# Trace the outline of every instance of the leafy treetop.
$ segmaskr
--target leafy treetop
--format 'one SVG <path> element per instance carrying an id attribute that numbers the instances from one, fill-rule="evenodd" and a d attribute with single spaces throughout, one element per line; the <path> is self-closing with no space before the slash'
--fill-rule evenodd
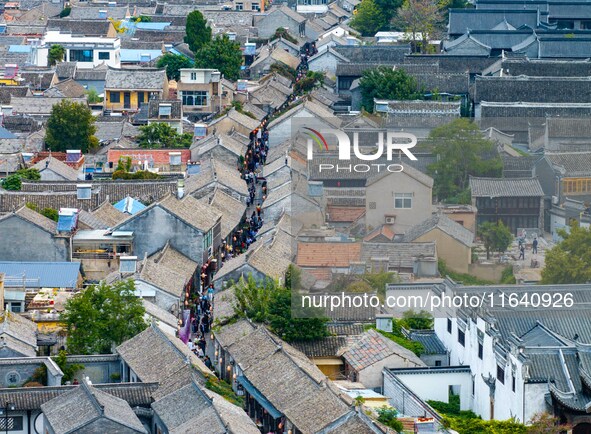
<path id="1" fill-rule="evenodd" d="M 586 283 L 591 282 L 591 228 L 582 228 L 575 222 L 570 226 L 568 231 L 564 229 L 559 230 L 558 233 L 563 239 L 551 249 L 545 252 L 545 267 L 542 271 L 542 283 L 547 284 L 567 284 Z"/>
<path id="2" fill-rule="evenodd" d="M 362 105 L 365 110 L 372 113 L 374 109 L 374 99 L 399 100 L 407 100 L 422 99 L 423 95 L 415 78 L 409 75 L 403 70 L 385 66 L 379 66 L 379 67 L 367 70 L 363 74 L 359 82 L 362 98 Z"/>
<path id="3" fill-rule="evenodd" d="M 186 28 L 186 35 L 183 41 L 188 44 L 191 51 L 195 53 L 198 51 L 211 41 L 212 35 L 212 31 L 203 15 L 200 11 L 195 10 L 187 15 Z"/>
<path id="4" fill-rule="evenodd" d="M 144 330 L 148 325 L 144 319 L 145 310 L 141 300 L 135 294 L 135 285 L 132 279 L 108 285 L 103 283 L 89 287 L 68 300 L 65 307 L 65 311 L 61 316 L 61 321 L 66 325 L 68 350 L 75 354 L 107 354 L 111 353 L 113 346 L 118 345 Z"/>
<path id="5" fill-rule="evenodd" d="M 192 135 L 188 133 L 179 134 L 176 130 L 166 123 L 157 122 L 140 127 L 140 132 L 138 139 L 140 147 L 153 149 L 160 148 L 189 148 L 192 143 Z"/>
<path id="6" fill-rule="evenodd" d="M 53 151 L 65 151 L 69 149 L 78 149 L 85 153 L 98 148 L 98 140 L 94 135 L 96 131 L 95 120 L 90 109 L 86 103 L 79 103 L 65 99 L 60 102 L 53 105 L 51 113 L 47 123 L 45 141 L 47 147 Z"/>

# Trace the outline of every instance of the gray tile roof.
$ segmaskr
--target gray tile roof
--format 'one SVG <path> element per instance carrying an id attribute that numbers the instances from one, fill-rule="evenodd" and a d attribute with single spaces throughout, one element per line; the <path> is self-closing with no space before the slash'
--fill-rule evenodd
<path id="1" fill-rule="evenodd" d="M 121 357 L 136 374 L 142 382 L 159 383 L 158 392 L 153 394 L 155 398 L 162 397 L 187 384 L 192 381 L 192 378 L 195 374 L 200 382 L 203 378 L 201 373 L 209 371 L 197 357 L 178 338 L 167 335 L 153 325 L 139 334 L 117 347 L 116 351 Z M 190 365 L 186 364 L 189 359 Z M 158 353 L 158 357 L 153 356 Z"/>
<path id="2" fill-rule="evenodd" d="M 591 176 L 590 167 L 591 169 L 591 152 L 565 152 L 563 153 L 547 153 L 544 157 L 564 175 L 562 176 L 578 176 L 587 177 Z"/>
<path id="3" fill-rule="evenodd" d="M 244 376 L 278 411 L 282 413 L 304 434 L 318 432 L 351 411 L 347 404 L 342 400 L 326 377 L 303 354 L 274 336 L 263 327 L 254 328 L 248 325 L 241 333 L 237 326 L 241 322 L 222 327 L 222 334 L 225 327 L 235 328 L 233 343 L 227 346 L 228 338 L 222 344 L 242 370 Z M 289 389 L 289 393 L 284 392 Z"/>
<path id="4" fill-rule="evenodd" d="M 11 349 L 25 356 L 30 357 L 36 356 L 37 346 L 37 328 L 35 323 L 15 313 L 4 311 L 0 316 L 0 333 L 7 348 Z"/>
<path id="5" fill-rule="evenodd" d="M 472 247 L 474 238 L 474 234 L 469 230 L 460 224 L 449 218 L 446 215 L 438 213 L 418 224 L 408 229 L 404 235 L 404 241 L 411 242 L 435 229 L 438 229 L 468 247 Z"/>
<path id="6" fill-rule="evenodd" d="M 71 78 L 74 78 L 77 68 L 77 62 L 67 62 L 58 62 L 56 65 L 56 75 L 59 80 L 63 80 Z"/>
<path id="7" fill-rule="evenodd" d="M 330 333 L 337 336 L 353 336 L 362 334 L 364 331 L 364 325 L 360 323 L 348 322 L 327 322 L 327 328 Z"/>
<path id="8" fill-rule="evenodd" d="M 224 425 L 213 407 L 212 403 L 205 394 L 196 384 L 190 383 L 155 402 L 151 405 L 153 409 L 170 433 L 181 433 L 188 432 L 181 428 L 187 425 L 192 427 L 191 432 L 195 434 L 224 434 L 226 431 Z"/>
<path id="9" fill-rule="evenodd" d="M 34 168 L 41 172 L 41 176 L 43 176 L 42 172 L 46 170 L 53 172 L 61 177 L 65 180 L 75 181 L 78 180 L 79 172 L 56 158 L 52 158 L 48 157 L 48 158 L 42 160 L 31 167 Z"/>
<path id="10" fill-rule="evenodd" d="M 0 389 L 0 399 L 4 402 L 12 402 L 18 410 L 39 410 L 43 404 L 60 395 L 77 387 L 78 386 L 57 386 L 49 387 L 8 388 Z M 149 406 L 153 400 L 151 396 L 153 392 L 157 389 L 157 384 L 153 383 L 122 383 L 118 384 L 99 384 L 94 386 L 95 388 L 124 400 L 132 407 L 141 406 Z"/>
<path id="11" fill-rule="evenodd" d="M 396 356 L 400 359 L 398 363 L 400 367 L 420 367 L 425 365 L 414 353 L 372 329 L 370 329 L 363 334 L 342 356 L 350 366 L 357 372 L 361 371 L 392 356 Z M 393 361 L 388 366 L 393 368 Z"/>
<path id="12" fill-rule="evenodd" d="M 225 193 L 221 190 L 216 190 L 208 204 L 222 215 L 221 223 L 221 235 L 223 239 L 230 235 L 233 230 L 238 226 L 246 210 L 246 205 L 242 202 Z"/>
<path id="13" fill-rule="evenodd" d="M 182 298 L 185 290 L 186 286 L 197 269 L 198 264 L 183 255 L 167 244 L 163 250 L 153 255 L 142 262 L 142 267 L 138 278 L 153 284 L 159 288 L 178 298 Z"/>
<path id="14" fill-rule="evenodd" d="M 11 105 L 13 109 L 13 114 L 23 114 L 45 116 L 49 116 L 54 105 L 59 103 L 66 99 L 73 102 L 87 104 L 86 98 L 43 97 L 11 97 Z"/>
<path id="15" fill-rule="evenodd" d="M 352 63 L 368 63 L 393 64 L 402 63 L 404 56 L 410 54 L 410 47 L 408 43 L 403 45 L 386 45 L 382 46 L 374 45 L 346 46 L 335 46 L 334 49 L 339 53 L 344 56 Z"/>
<path id="16" fill-rule="evenodd" d="M 514 102 L 518 101 L 527 102 L 562 103 L 583 103 L 591 101 L 591 79 L 587 77 L 529 77 L 523 76 L 515 77 L 505 76 L 503 77 L 476 77 L 474 97 L 475 102 L 485 101 L 490 102 Z"/>
<path id="17" fill-rule="evenodd" d="M 124 69 L 118 70 L 112 69 L 108 69 L 105 80 L 105 89 L 110 90 L 112 89 L 117 90 L 135 90 L 158 91 L 162 92 L 166 82 L 166 74 L 164 70 L 153 70 L 141 69 Z"/>
<path id="18" fill-rule="evenodd" d="M 73 5 L 70 14 L 66 19 L 73 20 L 85 20 L 108 21 L 104 18 L 99 18 L 99 10 L 107 10 L 107 17 L 112 18 L 116 20 L 120 20 L 124 18 L 128 12 L 128 7 L 108 7 L 84 6 Z"/>
<path id="19" fill-rule="evenodd" d="M 329 357 L 339 357 L 346 349 L 348 341 L 347 337 L 343 336 L 330 336 L 312 341 L 305 341 L 293 342 L 290 344 L 310 358 Z"/>
<path id="20" fill-rule="evenodd" d="M 66 434 L 82 429 L 86 425 L 96 420 L 105 418 L 120 425 L 121 432 L 130 433 L 134 432 L 141 433 L 148 433 L 127 402 L 123 400 L 84 383 L 76 388 L 72 389 L 41 405 L 41 409 L 53 430 L 57 434 Z"/>
<path id="21" fill-rule="evenodd" d="M 106 37 L 109 31 L 111 24 L 111 22 L 107 20 L 99 20 L 91 19 L 93 20 L 77 19 L 64 19 L 50 18 L 47 22 L 47 28 L 50 30 L 59 30 L 63 33 L 70 33 L 73 35 L 78 35 L 91 37 L 96 36 L 101 36 Z"/>
<path id="22" fill-rule="evenodd" d="M 591 60 L 563 60 L 541 59 L 519 59 L 507 58 L 502 61 L 502 66 L 504 73 L 513 76 L 520 76 L 520 75 L 541 77 L 542 76 L 569 77 L 584 77 L 591 76 Z"/>
<path id="23" fill-rule="evenodd" d="M 388 259 L 388 269 L 394 271 L 401 269 L 413 269 L 414 258 L 420 257 L 433 258 L 437 258 L 435 242 L 413 243 L 378 243 L 362 242 L 361 259 L 367 265 L 371 264 L 374 260 Z"/>
<path id="24" fill-rule="evenodd" d="M 420 342 L 424 348 L 424 354 L 428 355 L 433 354 L 447 354 L 447 350 L 441 341 L 437 336 L 433 330 L 412 330 L 409 334 L 409 338 L 414 341 Z"/>
<path id="25" fill-rule="evenodd" d="M 545 196 L 538 178 L 484 178 L 470 177 L 470 186 L 472 197 L 487 197 L 491 198 L 498 197 L 538 197 Z"/>
<path id="26" fill-rule="evenodd" d="M 55 234 L 57 230 L 57 223 L 54 221 L 36 212 L 25 206 L 23 206 L 14 213 L 16 215 L 24 220 L 34 224 L 47 232 L 51 234 Z"/>
<path id="27" fill-rule="evenodd" d="M 461 9 L 450 9 L 448 31 L 450 35 L 464 34 L 468 31 L 479 30 L 488 30 L 492 29 L 499 24 L 505 21 L 515 29 L 524 25 L 534 29 L 538 27 L 538 11 L 534 10 L 503 10 Z"/>

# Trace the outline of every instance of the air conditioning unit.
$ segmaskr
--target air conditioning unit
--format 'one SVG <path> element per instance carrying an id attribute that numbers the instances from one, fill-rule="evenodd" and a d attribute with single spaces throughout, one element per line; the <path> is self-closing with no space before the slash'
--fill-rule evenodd
<path id="1" fill-rule="evenodd" d="M 395 224 L 396 217 L 394 216 L 386 216 L 385 219 L 385 224 Z"/>
<path id="2" fill-rule="evenodd" d="M 556 196 L 552 196 L 552 204 L 554 205 L 558 205 L 559 201 L 558 197 Z"/>
<path id="3" fill-rule="evenodd" d="M 211 258 L 213 255 L 213 246 L 209 246 L 208 249 L 208 258 Z"/>

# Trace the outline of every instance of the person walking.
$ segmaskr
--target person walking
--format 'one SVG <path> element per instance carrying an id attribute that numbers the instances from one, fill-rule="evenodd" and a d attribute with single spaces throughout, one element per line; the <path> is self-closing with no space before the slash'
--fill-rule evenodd
<path id="1" fill-rule="evenodd" d="M 534 239 L 532 245 L 532 252 L 533 254 L 537 254 L 538 252 L 538 241 L 537 237 L 535 238 Z"/>
<path id="2" fill-rule="evenodd" d="M 525 260 L 525 247 L 522 243 L 522 245 L 520 245 L 520 251 L 519 260 Z"/>

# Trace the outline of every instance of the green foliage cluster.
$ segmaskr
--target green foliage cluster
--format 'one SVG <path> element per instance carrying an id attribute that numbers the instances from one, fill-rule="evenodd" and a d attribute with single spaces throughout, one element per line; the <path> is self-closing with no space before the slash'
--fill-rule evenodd
<path id="1" fill-rule="evenodd" d="M 468 119 L 460 118 L 448 124 L 432 129 L 428 140 L 434 144 L 433 152 L 438 158 L 436 162 L 431 164 L 427 167 L 429 173 L 434 179 L 434 193 L 438 199 L 450 203 L 458 201 L 469 203 L 469 176 L 492 177 L 500 177 L 502 173 L 502 161 L 497 151 L 495 143 L 485 138 L 477 125 Z"/>
<path id="2" fill-rule="evenodd" d="M 169 52 L 158 58 L 156 65 L 159 68 L 165 68 L 167 77 L 169 80 L 173 80 L 178 81 L 180 78 L 180 69 L 193 67 L 193 61 L 185 56 L 172 53 Z"/>
<path id="3" fill-rule="evenodd" d="M 117 345 L 143 331 L 148 325 L 144 319 L 145 309 L 140 298 L 135 295 L 135 285 L 132 279 L 108 285 L 104 283 L 91 286 L 69 299 L 66 304 L 65 311 L 61 316 L 61 321 L 65 324 L 67 332 L 67 347 L 70 352 L 76 354 L 110 354 L 113 346 Z"/>
<path id="4" fill-rule="evenodd" d="M 297 39 L 290 35 L 287 29 L 286 29 L 282 27 L 278 27 L 270 40 L 275 40 L 281 38 L 282 38 L 294 44 L 298 43 Z"/>
<path id="5" fill-rule="evenodd" d="M 102 102 L 103 98 L 99 96 L 98 92 L 95 88 L 91 88 L 86 91 L 86 93 L 88 102 L 92 104 Z"/>
<path id="6" fill-rule="evenodd" d="M 191 51 L 195 53 L 211 41 L 212 35 L 212 31 L 203 15 L 200 11 L 195 10 L 188 15 L 187 17 L 184 42 L 188 44 Z"/>
<path id="7" fill-rule="evenodd" d="M 516 284 L 516 280 L 514 275 L 513 272 L 513 268 L 512 266 L 508 266 L 503 270 L 501 278 L 500 283 L 505 284 Z"/>
<path id="8" fill-rule="evenodd" d="M 238 407 L 243 408 L 244 404 L 244 399 L 242 396 L 238 396 L 233 390 L 231 385 L 226 382 L 215 377 L 211 375 L 208 375 L 206 380 L 205 387 L 210 390 L 218 394 L 223 397 L 228 401 L 233 404 L 237 405 Z"/>
<path id="9" fill-rule="evenodd" d="M 74 380 L 76 374 L 80 371 L 84 369 L 84 365 L 77 363 L 68 363 L 66 351 L 60 350 L 57 356 L 52 357 L 53 360 L 63 373 L 62 384 L 65 384 Z M 36 382 L 42 385 L 47 385 L 47 369 L 46 365 L 42 365 L 36 369 L 31 377 L 31 382 Z"/>
<path id="10" fill-rule="evenodd" d="M 138 139 L 140 147 L 149 149 L 170 148 L 188 148 L 191 146 L 193 138 L 190 133 L 186 133 L 180 134 L 173 128 L 168 123 L 158 122 L 146 125 L 140 127 L 140 132 Z"/>
<path id="11" fill-rule="evenodd" d="M 362 0 L 360 4 L 357 7 L 356 12 L 350 22 L 350 26 L 361 33 L 362 36 L 374 36 L 379 31 L 388 25 L 387 17 L 380 8 L 375 0 Z"/>
<path id="12" fill-rule="evenodd" d="M 393 332 L 388 332 L 376 329 L 375 325 L 368 326 L 367 329 L 375 329 L 379 333 L 400 345 L 401 346 L 413 352 L 415 355 L 419 356 L 424 353 L 425 349 L 423 345 L 419 342 L 410 340 L 403 334 L 401 329 L 402 325 L 399 320 L 393 319 Z"/>
<path id="13" fill-rule="evenodd" d="M 591 228 L 582 228 L 574 221 L 568 231 L 563 229 L 559 230 L 558 233 L 562 240 L 551 249 L 546 251 L 545 258 L 545 267 L 542 271 L 542 283 L 547 284 L 566 284 L 586 283 L 591 281 Z"/>
<path id="14" fill-rule="evenodd" d="M 235 81 L 240 78 L 240 72 L 243 61 L 242 53 L 239 42 L 230 40 L 226 34 L 217 36 L 209 42 L 202 46 L 199 50 L 195 52 L 195 67 L 200 68 L 211 68 L 219 70 L 223 76 L 229 80 Z"/>
<path id="15" fill-rule="evenodd" d="M 278 73 L 278 74 L 290 79 L 293 81 L 295 81 L 297 74 L 296 70 L 286 65 L 279 63 L 275 63 L 270 66 L 270 71 Z"/>
<path id="16" fill-rule="evenodd" d="M 322 85 L 324 78 L 324 73 L 312 71 L 308 71 L 305 77 L 301 78 L 294 86 L 294 92 L 297 94 L 302 94 L 307 93 L 311 91 L 315 88 Z"/>
<path id="17" fill-rule="evenodd" d="M 397 432 L 401 432 L 403 429 L 403 424 L 397 419 L 398 413 L 394 408 L 384 406 L 377 409 L 378 417 L 378 421 L 382 423 L 388 427 L 393 429 Z"/>
<path id="18" fill-rule="evenodd" d="M 253 119 L 257 120 L 257 117 L 252 113 L 244 109 L 243 105 L 241 102 L 237 101 L 233 101 L 232 103 L 232 107 L 236 109 L 239 113 L 243 114 Z"/>
<path id="19" fill-rule="evenodd" d="M 137 17 L 130 17 L 129 20 L 137 23 L 144 22 L 152 22 L 152 18 L 149 16 L 141 15 Z"/>
<path id="20" fill-rule="evenodd" d="M 118 170 L 119 171 L 114 171 L 112 175 L 112 179 L 133 180 L 141 179 L 145 180 L 156 179 L 160 179 L 161 177 L 159 174 L 152 172 L 144 170 L 140 170 L 135 172 L 129 172 Z"/>
<path id="21" fill-rule="evenodd" d="M 84 153 L 97 149 L 99 144 L 98 140 L 94 135 L 96 131 L 95 120 L 90 109 L 86 103 L 78 103 L 65 99 L 60 102 L 53 105 L 51 113 L 47 123 L 45 141 L 47 147 L 53 151 L 57 151 L 64 152 L 70 149 L 79 149 Z"/>
<path id="22" fill-rule="evenodd" d="M 485 247 L 488 260 L 491 251 L 500 253 L 501 254 L 507 250 L 513 239 L 513 235 L 508 227 L 504 225 L 502 221 L 498 221 L 497 223 L 493 222 L 485 222 L 479 226 L 478 233 Z"/>
<path id="23" fill-rule="evenodd" d="M 58 210 L 51 208 L 47 207 L 40 210 L 38 206 L 34 203 L 28 202 L 27 204 L 26 202 L 26 207 L 33 210 L 50 219 L 57 222 L 59 217 L 59 215 Z"/>
<path id="24" fill-rule="evenodd" d="M 2 187 L 6 190 L 13 191 L 17 191 L 21 190 L 22 184 L 22 180 L 38 180 L 41 178 L 40 174 L 38 170 L 34 168 L 28 168 L 26 169 L 20 169 L 13 174 L 4 179 L 2 183 Z"/>
<path id="25" fill-rule="evenodd" d="M 401 69 L 396 69 L 386 66 L 380 66 L 364 71 L 359 83 L 362 99 L 362 107 L 367 111 L 371 113 L 374 109 L 374 99 L 397 100 L 408 100 L 423 99 L 423 93 L 415 78 L 411 76 Z"/>
<path id="26" fill-rule="evenodd" d="M 64 47 L 58 44 L 52 44 L 48 51 L 48 64 L 49 66 L 53 66 L 58 62 L 59 62 L 63 61 L 66 51 Z"/>
<path id="27" fill-rule="evenodd" d="M 250 274 L 246 280 L 242 279 L 234 285 L 234 292 L 236 299 L 234 308 L 236 316 L 249 318 L 253 321 L 266 324 L 276 334 L 287 342 L 300 341 L 309 341 L 319 339 L 328 336 L 326 325 L 328 318 L 324 317 L 322 312 L 315 309 L 301 309 L 301 301 L 297 293 L 293 288 L 297 288 L 300 277 L 297 269 L 293 267 L 288 272 L 285 286 L 280 285 L 277 281 L 267 279 L 261 283 L 257 282 Z"/>
<path id="28" fill-rule="evenodd" d="M 59 15 L 60 18 L 64 18 L 70 15 L 71 11 L 71 7 L 69 6 L 67 6 L 63 8 Z"/>

